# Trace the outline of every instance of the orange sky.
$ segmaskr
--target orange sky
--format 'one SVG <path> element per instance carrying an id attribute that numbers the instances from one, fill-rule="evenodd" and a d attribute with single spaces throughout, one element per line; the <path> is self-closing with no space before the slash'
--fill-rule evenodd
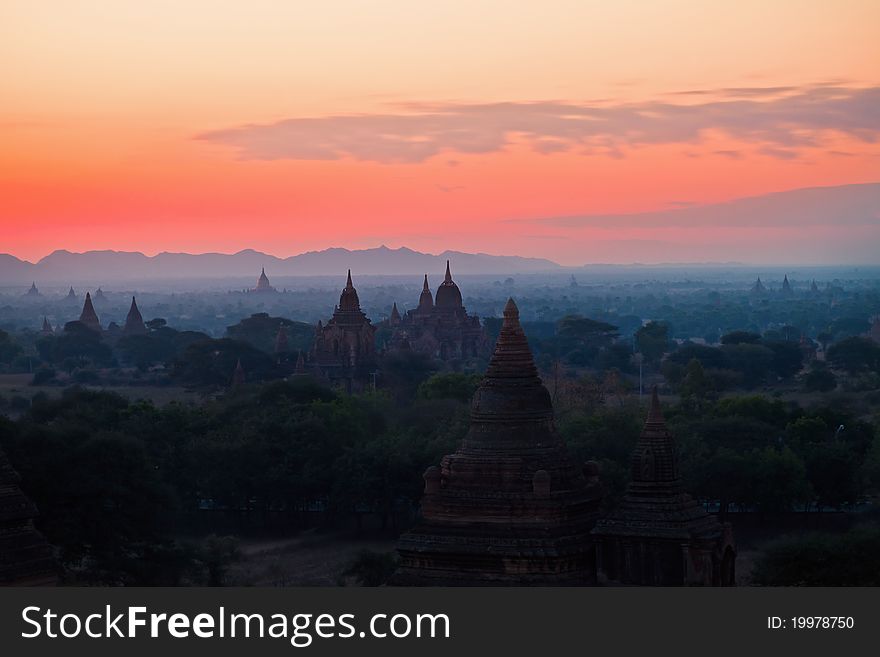
<path id="1" fill-rule="evenodd" d="M 34 260 L 56 249 L 226 251 L 254 248 L 282 256 L 330 246 L 406 246 L 435 253 L 447 249 L 542 256 L 567 264 L 601 261 L 767 260 L 769 244 L 779 248 L 779 261 L 821 261 L 817 239 L 832 246 L 827 259 L 867 262 L 880 248 L 878 230 L 818 226 L 769 231 L 699 226 L 684 230 L 660 226 L 568 228 L 530 220 L 556 216 L 646 212 L 807 187 L 879 181 L 880 173 L 880 2 L 771 1 L 767 2 L 375 2 L 63 1 L 48 3 L 6 0 L 0 8 L 0 251 Z"/>

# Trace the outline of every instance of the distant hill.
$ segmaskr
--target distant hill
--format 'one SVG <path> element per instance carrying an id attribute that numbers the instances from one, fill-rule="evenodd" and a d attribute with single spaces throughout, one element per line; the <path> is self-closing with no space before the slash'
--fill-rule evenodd
<path id="1" fill-rule="evenodd" d="M 358 250 L 334 248 L 281 258 L 252 250 L 244 250 L 234 254 L 207 253 L 203 254 L 172 253 L 164 252 L 151 257 L 138 252 L 98 251 L 75 253 L 64 250 L 55 251 L 34 264 L 6 254 L 0 254 L 0 280 L 5 284 L 27 284 L 31 282 L 74 283 L 82 281 L 155 280 L 169 279 L 256 277 L 264 266 L 269 277 L 342 275 L 349 268 L 358 275 L 407 274 L 417 275 L 427 273 L 436 276 L 444 270 L 446 259 L 452 260 L 455 275 L 480 274 L 510 274 L 560 269 L 559 265 L 547 259 L 487 255 L 447 251 L 436 255 L 418 252 L 407 248 L 392 249 L 382 246 L 377 248 Z"/>

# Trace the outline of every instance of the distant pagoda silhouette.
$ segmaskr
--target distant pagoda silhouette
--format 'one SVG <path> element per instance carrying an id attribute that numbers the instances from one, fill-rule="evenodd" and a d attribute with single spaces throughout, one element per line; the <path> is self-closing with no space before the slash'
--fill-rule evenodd
<path id="1" fill-rule="evenodd" d="M 289 345 L 287 333 L 284 324 L 280 322 L 274 343 L 274 353 L 278 356 L 285 354 L 289 351 Z"/>
<path id="2" fill-rule="evenodd" d="M 127 336 L 138 335 L 143 335 L 148 332 L 142 315 L 139 310 L 134 296 L 132 296 L 131 304 L 123 329 L 123 335 Z"/>
<path id="3" fill-rule="evenodd" d="M 4 451 L 0 448 L 0 586 L 54 586 L 57 582 L 57 565 L 54 559 L 51 548 L 44 537 L 34 528 L 34 520 L 38 514 L 36 506 L 22 491 L 19 486 L 20 478 L 10 463 Z"/>
<path id="4" fill-rule="evenodd" d="M 401 350 L 405 347 L 444 361 L 464 360 L 489 354 L 489 341 L 477 316 L 469 315 L 463 304 L 460 289 L 452 278 L 450 264 L 447 259 L 444 280 L 438 288 L 435 297 L 431 294 L 426 273 L 417 307 L 401 316 L 395 303 L 386 325 L 392 329 L 390 344 L 392 349 Z"/>
<path id="5" fill-rule="evenodd" d="M 265 268 L 262 268 L 261 274 L 258 279 L 256 287 L 251 291 L 259 293 L 264 293 L 277 292 L 276 288 L 271 285 L 269 280 L 265 272 Z"/>
<path id="6" fill-rule="evenodd" d="M 620 506 L 599 520 L 593 532 L 597 547 L 597 564 L 600 581 L 626 584 L 668 586 L 697 585 L 733 585 L 735 550 L 730 527 L 723 525 L 700 504 L 683 491 L 678 471 L 678 457 L 674 441 L 665 424 L 655 385 L 648 417 L 631 457 L 631 479 Z"/>
<path id="7" fill-rule="evenodd" d="M 294 376 L 300 377 L 310 375 L 306 369 L 305 362 L 302 350 L 298 350 L 297 358 L 295 363 Z"/>
<path id="8" fill-rule="evenodd" d="M 470 429 L 457 451 L 443 458 L 440 467 L 431 466 L 424 474 L 425 490 L 421 505 L 422 520 L 399 540 L 400 565 L 390 583 L 398 585 L 587 585 L 595 581 L 594 549 L 590 532 L 597 518 L 600 495 L 594 463 L 586 466 L 574 462 L 556 430 L 550 396 L 539 377 L 528 344 L 520 324 L 517 306 L 511 298 L 505 307 L 503 324 L 487 373 L 473 398 Z"/>
<path id="9" fill-rule="evenodd" d="M 349 392 L 364 385 L 377 365 L 377 357 L 375 345 L 375 328 L 361 309 L 358 295 L 352 281 L 350 269 L 347 275 L 346 283 L 332 317 L 324 324 L 319 321 L 311 352 L 311 361 L 323 377 L 344 386 Z"/>
<path id="10" fill-rule="evenodd" d="M 231 380 L 231 388 L 237 388 L 244 385 L 246 382 L 246 374 L 241 362 L 241 358 L 238 358 L 233 373 Z"/>
<path id="11" fill-rule="evenodd" d="M 100 332 L 102 329 L 99 319 L 95 311 L 91 298 L 90 293 L 87 292 L 79 321 L 81 323 L 90 329 Z"/>
<path id="12" fill-rule="evenodd" d="M 32 285 L 25 294 L 24 296 L 31 297 L 38 297 L 42 296 L 35 284 L 35 282 L 32 282 Z"/>
<path id="13" fill-rule="evenodd" d="M 789 281 L 786 274 L 783 281 L 781 291 L 784 296 L 790 296 L 793 294 L 793 290 Z"/>
<path id="14" fill-rule="evenodd" d="M 66 299 L 71 300 L 75 300 L 77 297 L 73 287 L 71 286 L 68 293 L 66 297 Z"/>

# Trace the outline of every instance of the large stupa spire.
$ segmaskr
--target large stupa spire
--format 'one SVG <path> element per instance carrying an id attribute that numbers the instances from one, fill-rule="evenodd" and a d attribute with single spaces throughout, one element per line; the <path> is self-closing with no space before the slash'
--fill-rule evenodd
<path id="1" fill-rule="evenodd" d="M 472 401 L 470 429 L 458 449 L 425 472 L 425 494 L 422 500 L 422 522 L 400 539 L 401 565 L 391 582 L 403 585 L 457 585 L 590 584 L 595 577 L 592 540 L 589 533 L 597 517 L 600 492 L 594 477 L 585 476 L 585 467 L 573 461 L 555 428 L 551 399 L 538 374 L 520 322 L 516 304 L 510 299 L 504 310 L 504 321 L 489 368 Z"/>
<path id="2" fill-rule="evenodd" d="M 98 317 L 95 311 L 89 291 L 88 293 L 87 291 L 84 303 L 83 310 L 78 321 L 90 329 L 101 332 L 101 325 Z"/>

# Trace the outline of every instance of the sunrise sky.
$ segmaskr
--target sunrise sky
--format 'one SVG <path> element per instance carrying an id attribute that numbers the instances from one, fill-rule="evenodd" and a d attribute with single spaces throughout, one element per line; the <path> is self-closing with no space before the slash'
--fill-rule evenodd
<path id="1" fill-rule="evenodd" d="M 669 221 L 669 211 L 787 190 L 880 181 L 880 1 L 698 1 L 386 2 L 208 1 L 2 1 L 0 12 L 0 250 L 33 261 L 56 249 L 223 252 L 252 248 L 283 256 L 329 247 L 405 246 L 434 253 L 449 249 L 547 257 L 564 264 L 730 260 L 761 263 L 880 262 L 880 198 L 860 221 L 757 222 Z"/>

